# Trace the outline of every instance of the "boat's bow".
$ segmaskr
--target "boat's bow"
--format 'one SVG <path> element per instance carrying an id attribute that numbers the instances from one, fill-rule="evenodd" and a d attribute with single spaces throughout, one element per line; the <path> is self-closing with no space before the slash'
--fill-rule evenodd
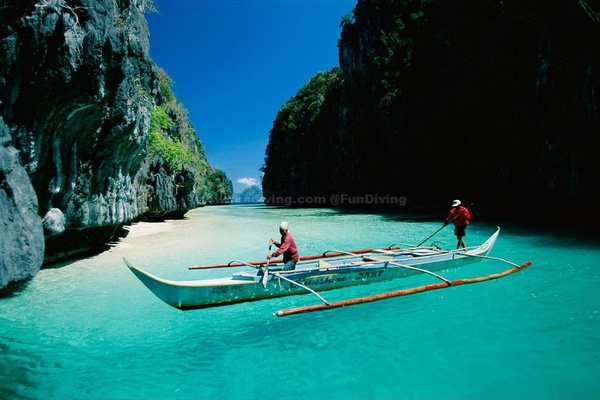
<path id="1" fill-rule="evenodd" d="M 129 262 L 124 256 L 123 258 L 124 262 L 131 271 L 149 290 L 166 303 L 171 305 L 177 307 L 177 302 L 173 303 L 172 298 L 172 293 L 177 290 L 177 287 L 181 285 L 181 282 L 172 281 L 158 277 L 147 272 Z"/>
<path id="2" fill-rule="evenodd" d="M 216 279 L 200 281 L 176 281 L 160 278 L 132 264 L 125 257 L 123 259 L 126 265 L 139 280 L 153 293 L 164 302 L 174 307 L 182 309 L 189 307 L 188 300 L 189 292 L 195 289 L 201 290 L 207 286 L 213 285 L 223 284 L 231 280 L 228 278 Z"/>
<path id="3" fill-rule="evenodd" d="M 480 255 L 488 255 L 491 251 L 499 235 L 500 231 L 500 227 L 497 227 L 497 230 L 482 244 L 473 250 L 468 252 L 468 253 L 472 253 Z"/>

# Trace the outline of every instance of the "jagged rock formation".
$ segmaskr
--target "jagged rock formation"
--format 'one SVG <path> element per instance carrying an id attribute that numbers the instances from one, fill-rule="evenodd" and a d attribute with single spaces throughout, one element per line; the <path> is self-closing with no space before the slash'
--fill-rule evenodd
<path id="1" fill-rule="evenodd" d="M 598 202 L 595 174 L 600 164 L 589 141 L 600 129 L 600 16 L 586 1 L 528 2 L 484 0 L 455 2 L 404 0 L 359 0 L 351 16 L 345 17 L 339 47 L 341 67 L 316 75 L 298 94 L 282 107 L 274 123 L 266 153 L 263 186 L 265 198 L 343 194 L 360 196 L 367 194 L 406 196 L 408 206 L 448 206 L 449 199 L 458 198 L 476 202 L 480 210 L 557 214 L 557 205 L 569 209 L 570 217 L 556 217 L 564 222 L 588 211 Z"/>
<path id="2" fill-rule="evenodd" d="M 8 129 L 0 117 L 0 229 L 1 233 L 0 238 L 0 288 L 6 287 L 11 281 L 18 281 L 31 278 L 36 274 L 43 261 L 44 249 L 43 233 L 41 219 L 38 215 L 38 204 L 34 189 L 29 181 L 27 173 L 20 163 L 18 152 L 15 148 L 9 145 L 10 139 Z M 33 268 L 22 268 L 28 264 Z"/>
<path id="3" fill-rule="evenodd" d="M 140 217 L 155 219 L 182 216 L 187 210 L 204 204 L 214 196 L 208 188 L 208 175 L 216 173 L 206 161 L 202 146 L 188 123 L 175 112 L 168 114 L 173 126 L 168 132 L 156 130 L 163 141 L 187 155 L 183 163 L 178 164 L 155 153 L 149 143 L 151 117 L 158 106 L 171 111 L 176 101 L 165 96 L 159 72 L 149 55 L 149 35 L 144 15 L 149 5 L 146 0 L 3 0 L 0 4 L 0 185 L 0 239 L 0 287 L 35 275 L 43 260 L 51 262 L 97 250 L 118 235 L 123 225 Z M 233 185 L 224 177 L 225 191 Z"/>

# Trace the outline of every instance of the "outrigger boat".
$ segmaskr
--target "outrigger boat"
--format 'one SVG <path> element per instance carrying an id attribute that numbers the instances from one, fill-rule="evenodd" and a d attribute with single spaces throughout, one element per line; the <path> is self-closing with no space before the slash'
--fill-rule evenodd
<path id="1" fill-rule="evenodd" d="M 234 273 L 228 277 L 212 279 L 180 281 L 168 280 L 155 276 L 132 264 L 124 257 L 124 262 L 146 287 L 164 302 L 176 308 L 184 310 L 216 306 L 311 292 L 324 303 L 319 306 L 276 312 L 279 316 L 325 308 L 357 303 L 355 298 L 352 302 L 328 303 L 318 292 L 345 287 L 395 279 L 419 273 L 426 273 L 443 281 L 439 287 L 432 287 L 427 290 L 440 288 L 458 284 L 471 283 L 465 280 L 451 282 L 435 272 L 490 258 L 508 261 L 488 256 L 499 234 L 500 227 L 483 244 L 472 248 L 452 250 L 444 250 L 436 246 L 391 246 L 386 248 L 349 251 L 329 251 L 321 254 L 302 257 L 293 271 L 286 271 L 276 267 L 282 261 L 257 261 L 251 262 L 233 261 L 228 263 L 189 267 L 189 269 L 224 268 L 242 266 L 252 267 L 253 269 Z M 531 264 L 527 263 L 520 266 L 509 262 L 513 267 L 510 274 Z M 487 279 L 493 279 L 499 276 L 491 276 Z M 373 301 L 375 298 L 362 301 Z"/>

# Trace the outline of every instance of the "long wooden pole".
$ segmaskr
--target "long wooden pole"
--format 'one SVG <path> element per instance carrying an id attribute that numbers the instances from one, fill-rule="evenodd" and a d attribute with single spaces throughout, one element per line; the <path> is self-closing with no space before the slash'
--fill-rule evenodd
<path id="1" fill-rule="evenodd" d="M 349 255 L 349 253 L 358 254 L 370 253 L 374 251 L 374 249 L 370 248 L 368 249 L 364 249 L 349 251 L 348 252 L 335 250 L 313 255 L 301 256 L 298 260 L 303 261 L 314 260 L 322 258 L 338 257 L 345 255 Z M 204 265 L 189 266 L 188 269 L 208 269 L 223 268 L 247 266 L 249 265 L 254 266 L 261 266 L 266 264 L 266 260 L 245 262 L 235 260 L 228 263 Z M 271 260 L 269 264 L 275 264 L 282 263 L 282 260 Z M 380 250 L 391 250 L 391 248 L 384 248 Z"/>
<path id="2" fill-rule="evenodd" d="M 433 290 L 445 288 L 452 286 L 475 283 L 500 278 L 521 270 L 531 265 L 532 261 L 528 261 L 520 265 L 506 270 L 499 273 L 478 277 L 455 280 L 449 283 L 441 283 L 433 284 L 407 289 L 400 290 L 376 295 L 357 298 L 326 304 L 308 306 L 285 310 L 280 310 L 275 313 L 276 316 L 286 316 L 296 314 L 335 308 L 376 301 L 389 298 L 403 296 Z"/>
<path id="3" fill-rule="evenodd" d="M 456 215 L 449 221 L 448 220 L 448 224 L 444 223 L 444 225 L 437 230 L 432 234 L 416 246 L 417 247 L 421 246 L 424 243 L 435 235 L 451 222 L 464 212 L 465 211 L 462 211 Z M 470 205 L 465 208 L 467 209 L 472 206 L 473 203 L 471 203 Z"/>

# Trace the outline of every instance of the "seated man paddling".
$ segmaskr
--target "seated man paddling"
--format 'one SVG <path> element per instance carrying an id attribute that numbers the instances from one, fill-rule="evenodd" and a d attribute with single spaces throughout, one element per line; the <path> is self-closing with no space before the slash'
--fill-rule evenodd
<path id="1" fill-rule="evenodd" d="M 279 248 L 274 252 L 267 256 L 267 260 L 278 257 L 279 255 L 283 254 L 284 265 L 283 270 L 294 270 L 299 259 L 299 253 L 295 242 L 289 231 L 289 223 L 286 221 L 282 221 L 279 228 L 281 236 L 281 240 L 280 242 L 270 239 L 269 243 L 274 245 Z"/>

